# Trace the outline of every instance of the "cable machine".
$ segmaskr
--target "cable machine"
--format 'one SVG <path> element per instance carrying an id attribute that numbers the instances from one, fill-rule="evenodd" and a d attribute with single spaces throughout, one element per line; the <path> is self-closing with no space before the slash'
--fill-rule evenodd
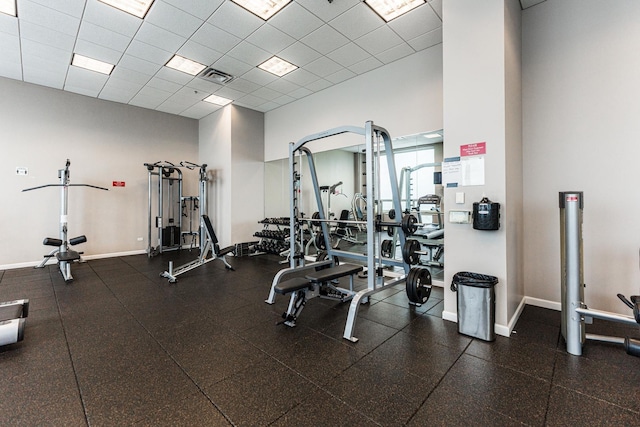
<path id="1" fill-rule="evenodd" d="M 182 216 L 181 205 L 183 201 L 182 171 L 171 162 L 158 161 L 152 164 L 148 163 L 144 164 L 148 171 L 148 187 L 149 191 L 148 202 L 148 235 L 147 254 L 151 257 L 169 251 L 180 249 L 182 244 Z M 158 229 L 154 247 L 153 228 Z M 156 198 L 155 217 L 154 219 L 154 193 Z"/>
<path id="2" fill-rule="evenodd" d="M 55 255 L 58 261 L 58 265 L 65 282 L 71 282 L 73 278 L 71 274 L 71 263 L 81 261 L 81 253 L 70 249 L 69 245 L 73 246 L 88 241 L 85 235 L 68 239 L 68 230 L 67 226 L 68 218 L 68 188 L 72 186 L 77 186 L 93 188 L 108 191 L 107 188 L 86 184 L 71 184 L 69 170 L 70 162 L 67 158 L 65 168 L 58 170 L 58 177 L 60 180 L 60 184 L 49 184 L 21 190 L 24 192 L 49 187 L 61 187 L 60 230 L 59 239 L 46 237 L 42 244 L 50 246 L 57 246 L 49 254 L 45 255 L 43 261 L 35 268 L 43 268 L 48 260 Z"/>

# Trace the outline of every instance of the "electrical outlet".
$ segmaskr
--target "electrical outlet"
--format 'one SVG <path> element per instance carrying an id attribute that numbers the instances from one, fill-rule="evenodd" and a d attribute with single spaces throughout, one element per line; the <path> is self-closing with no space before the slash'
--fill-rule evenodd
<path id="1" fill-rule="evenodd" d="M 138 236 L 137 241 L 143 241 L 143 237 L 139 237 Z"/>

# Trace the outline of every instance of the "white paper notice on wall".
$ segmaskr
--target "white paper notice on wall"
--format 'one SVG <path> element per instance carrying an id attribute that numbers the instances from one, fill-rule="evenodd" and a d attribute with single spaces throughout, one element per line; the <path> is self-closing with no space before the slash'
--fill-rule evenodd
<path id="1" fill-rule="evenodd" d="M 442 182 L 443 186 L 448 187 L 457 187 L 461 181 L 461 166 L 460 157 L 454 157 L 450 158 L 445 158 L 442 164 Z"/>
<path id="2" fill-rule="evenodd" d="M 472 157 L 464 157 L 461 161 L 461 185 L 466 186 L 471 186 L 484 185 L 484 156 L 476 156 Z"/>

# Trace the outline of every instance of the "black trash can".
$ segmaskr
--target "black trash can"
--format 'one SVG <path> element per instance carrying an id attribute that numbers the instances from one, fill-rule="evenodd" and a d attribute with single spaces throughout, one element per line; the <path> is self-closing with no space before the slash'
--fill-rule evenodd
<path id="1" fill-rule="evenodd" d="M 457 293 L 457 302 L 458 332 L 462 334 L 488 341 L 495 341 L 495 292 L 494 287 L 498 282 L 497 277 L 477 273 L 467 272 L 459 272 L 454 275 L 451 286 L 451 290 Z"/>

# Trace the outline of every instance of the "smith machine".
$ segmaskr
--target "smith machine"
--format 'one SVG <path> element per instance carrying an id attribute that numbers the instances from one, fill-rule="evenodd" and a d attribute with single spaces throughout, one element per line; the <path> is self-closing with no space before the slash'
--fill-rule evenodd
<path id="1" fill-rule="evenodd" d="M 290 267 L 279 271 L 274 277 L 269 295 L 265 303 L 274 304 L 276 294 L 290 295 L 289 305 L 281 323 L 293 327 L 307 300 L 318 296 L 343 302 L 351 301 L 343 337 L 353 342 L 357 341 L 354 330 L 360 304 L 367 303 L 370 296 L 398 283 L 406 282 L 407 294 L 411 303 L 419 305 L 427 301 L 431 291 L 431 278 L 428 268 L 412 268 L 404 261 L 378 255 L 383 227 L 397 227 L 400 241 L 404 246 L 406 237 L 416 231 L 418 225 L 415 217 L 409 215 L 396 222 L 382 222 L 378 170 L 380 161 L 385 158 L 388 165 L 394 208 L 398 213 L 402 211 L 395 168 L 391 138 L 386 130 L 368 121 L 363 128 L 349 126 L 336 128 L 306 137 L 289 145 L 289 192 L 291 196 L 290 211 L 291 238 L 290 243 Z M 305 145 L 310 142 L 346 133 L 353 133 L 364 137 L 366 150 L 366 218 L 367 246 L 366 254 L 344 251 L 331 246 L 328 224 L 337 221 L 353 224 L 364 224 L 356 220 L 333 220 L 325 217 L 321 187 L 318 182 L 313 154 Z M 304 247 L 302 228 L 304 222 L 299 213 L 300 163 L 304 154 L 307 158 L 311 180 L 313 185 L 318 217 L 314 220 L 320 223 L 326 252 L 308 265 L 302 251 Z M 359 291 L 354 290 L 354 276 L 366 269 L 367 287 Z M 350 284 L 348 289 L 335 286 L 336 281 L 347 276 Z M 351 259 L 358 263 L 338 263 L 338 258 Z"/>
<path id="2" fill-rule="evenodd" d="M 69 239 L 67 235 L 68 211 L 68 188 L 74 186 L 86 187 L 108 191 L 107 188 L 86 184 L 71 184 L 69 170 L 70 162 L 67 158 L 65 168 L 58 171 L 59 184 L 49 184 L 21 190 L 24 192 L 49 187 L 61 187 L 60 230 L 59 238 L 52 238 L 48 237 L 44 239 L 43 244 L 56 247 L 49 254 L 45 255 L 43 261 L 35 268 L 43 268 L 48 260 L 55 255 L 58 261 L 58 265 L 63 277 L 66 282 L 70 282 L 74 279 L 71 274 L 71 264 L 74 262 L 80 262 L 82 252 L 78 252 L 70 249 L 68 245 L 72 246 L 86 242 L 87 238 L 83 235 Z"/>
<path id="3" fill-rule="evenodd" d="M 161 277 L 167 278 L 170 283 L 175 283 L 178 276 L 219 258 L 227 269 L 234 270 L 232 266 L 226 261 L 226 255 L 235 251 L 235 246 L 220 249 L 213 226 L 207 214 L 208 210 L 207 195 L 207 164 L 200 165 L 183 160 L 178 167 L 169 162 L 157 162 L 153 164 L 144 163 L 149 173 L 149 232 L 148 257 L 156 255 L 165 251 L 181 249 L 186 237 L 190 237 L 190 247 L 194 247 L 194 238 L 198 238 L 199 255 L 197 259 L 175 268 L 172 261 L 169 262 L 168 270 L 161 273 Z M 191 170 L 199 169 L 199 196 L 182 196 L 182 174 L 181 167 Z M 152 247 L 152 229 L 155 225 L 158 229 L 157 247 Z M 153 193 L 157 194 L 157 215 L 153 221 Z M 189 231 L 182 231 L 182 217 L 189 217 Z M 194 219 L 191 214 L 198 211 L 198 228 L 196 232 L 193 228 Z M 167 215 L 168 224 L 164 225 L 164 214 Z M 156 179 L 156 190 L 154 191 L 153 183 Z M 165 199 L 169 201 L 165 206 Z"/>
<path id="4" fill-rule="evenodd" d="M 618 298 L 633 311 L 634 316 L 622 315 L 588 308 L 584 301 L 583 260 L 582 230 L 583 206 L 583 192 L 560 192 L 559 196 L 561 231 L 561 305 L 562 312 L 561 321 L 561 330 L 566 343 L 567 352 L 573 355 L 582 355 L 583 346 L 586 340 L 598 341 L 623 345 L 628 354 L 640 357 L 640 340 L 627 337 L 615 337 L 586 333 L 585 324 L 597 319 L 638 326 L 640 322 L 640 295 L 634 295 L 630 297 L 630 302 L 623 294 L 617 294 Z"/>

